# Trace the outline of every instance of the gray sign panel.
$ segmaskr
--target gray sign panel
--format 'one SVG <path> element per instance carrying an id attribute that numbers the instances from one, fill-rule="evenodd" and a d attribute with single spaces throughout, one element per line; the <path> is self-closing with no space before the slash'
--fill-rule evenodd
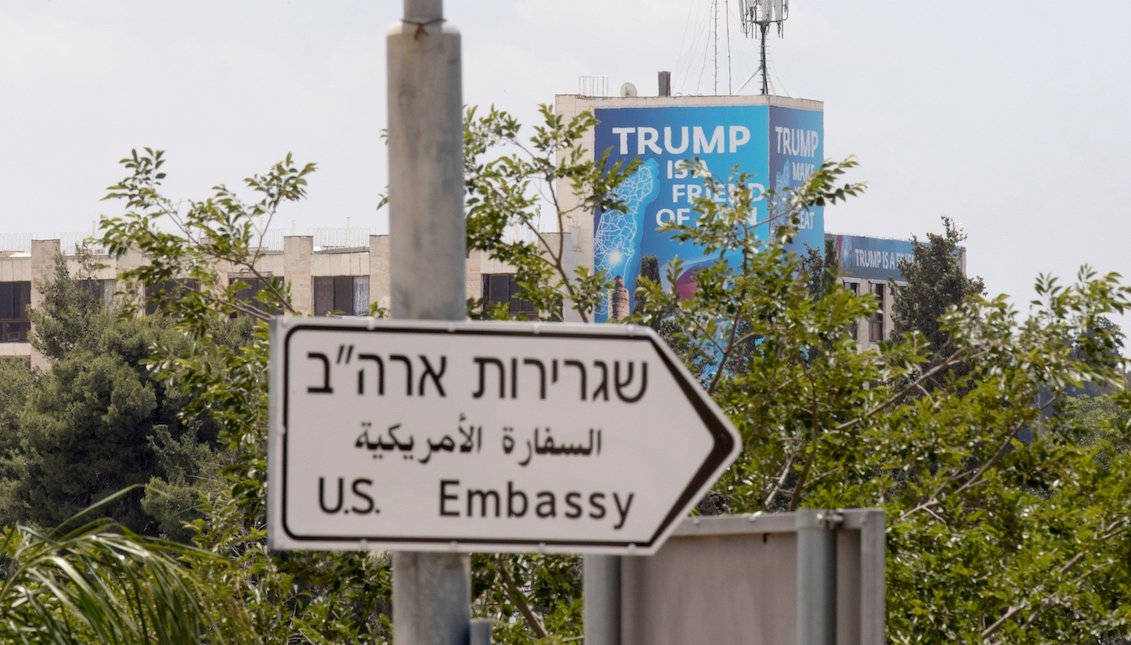
<path id="1" fill-rule="evenodd" d="M 784 514 L 686 519 L 657 554 L 647 558 L 621 558 L 621 645 L 684 645 L 690 643 L 776 645 L 799 643 L 799 623 L 814 612 L 805 604 L 818 600 L 799 593 L 799 580 L 806 576 L 806 558 L 820 557 L 814 553 L 803 553 L 805 540 L 799 540 L 799 531 L 806 526 L 801 514 Z M 836 645 L 882 645 L 884 641 L 884 511 L 868 509 L 836 512 L 840 525 L 828 531 L 835 534 L 835 571 L 826 582 L 835 585 L 835 640 Z"/>

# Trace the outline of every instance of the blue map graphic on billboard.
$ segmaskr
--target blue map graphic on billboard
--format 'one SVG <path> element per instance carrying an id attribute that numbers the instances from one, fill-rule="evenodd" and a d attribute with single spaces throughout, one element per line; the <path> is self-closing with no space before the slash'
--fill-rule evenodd
<path id="1" fill-rule="evenodd" d="M 655 159 L 648 159 L 641 164 L 636 171 L 619 185 L 614 195 L 623 208 L 619 211 L 606 211 L 600 215 L 595 226 L 594 245 L 595 267 L 609 276 L 619 276 L 624 279 L 626 288 L 632 293 L 635 287 L 635 279 L 639 272 L 641 243 L 645 227 L 644 218 L 646 208 L 655 200 L 659 193 L 659 169 Z M 602 320 L 608 319 L 609 303 L 607 299 L 598 304 L 597 315 Z"/>
<path id="2" fill-rule="evenodd" d="M 777 207 L 766 199 L 767 191 L 800 185 L 821 162 L 823 150 L 822 114 L 818 111 L 762 106 L 714 106 L 596 109 L 595 156 L 609 152 L 608 163 L 640 159 L 638 169 L 620 186 L 617 195 L 623 210 L 596 213 L 594 224 L 594 269 L 604 271 L 607 278 L 621 278 L 630 298 L 628 311 L 612 312 L 609 300 L 599 305 L 595 317 L 598 322 L 628 314 L 634 304 L 636 284 L 643 256 L 656 256 L 665 289 L 675 288 L 683 297 L 695 292 L 695 272 L 720 258 L 707 256 L 697 246 L 677 242 L 659 228 L 668 223 L 695 225 L 698 217 L 693 204 L 700 196 L 726 203 L 736 172 L 749 175 L 747 182 L 756 201 L 750 216 L 760 237 L 768 234 L 775 221 Z M 818 209 L 802 215 L 792 249 L 803 254 L 805 247 L 823 248 L 823 212 Z M 683 162 L 696 157 L 715 179 L 726 185 L 726 192 L 712 195 L 701 179 L 693 178 Z M 683 261 L 683 271 L 673 285 L 668 283 L 666 267 L 677 257 Z M 727 261 L 738 261 L 738 256 L 722 258 Z"/>

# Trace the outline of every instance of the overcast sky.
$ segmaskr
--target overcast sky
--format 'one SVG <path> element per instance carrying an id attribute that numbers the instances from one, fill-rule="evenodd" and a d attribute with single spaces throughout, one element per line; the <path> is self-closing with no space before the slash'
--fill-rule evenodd
<path id="1" fill-rule="evenodd" d="M 771 67 L 776 93 L 825 101 L 826 157 L 857 156 L 870 189 L 864 198 L 826 210 L 827 231 L 900 238 L 940 229 L 944 214 L 962 223 L 968 233 L 969 271 L 984 277 L 990 290 L 1027 298 L 1035 275 L 1044 271 L 1070 279 L 1084 262 L 1104 271 L 1131 272 L 1131 221 L 1124 215 L 1131 196 L 1131 47 L 1125 29 L 1131 22 L 1131 3 L 1102 0 L 1054 1 L 794 0 L 783 38 L 771 40 Z M 293 151 L 298 160 L 318 162 L 307 202 L 283 212 L 283 228 L 373 227 L 383 232 L 387 225 L 375 209 L 386 175 L 386 152 L 378 134 L 385 125 L 385 32 L 402 13 L 400 0 L 197 0 L 0 0 L 0 233 L 85 231 L 114 205 L 98 201 L 107 186 L 124 176 L 116 161 L 133 147 L 150 146 L 167 150 L 170 196 L 193 199 L 217 182 L 233 184 Z M 756 42 L 744 38 L 731 18 L 728 56 L 726 8 L 736 16 L 737 0 L 717 0 L 720 15 L 715 23 L 712 0 L 447 0 L 444 11 L 464 37 L 464 94 L 467 104 L 498 105 L 532 123 L 537 104 L 577 91 L 579 75 L 607 75 L 610 92 L 632 81 L 644 96 L 656 93 L 656 70 L 671 70 L 676 94 L 708 94 L 736 89 L 756 67 Z M 712 39 L 718 33 L 718 68 Z"/>

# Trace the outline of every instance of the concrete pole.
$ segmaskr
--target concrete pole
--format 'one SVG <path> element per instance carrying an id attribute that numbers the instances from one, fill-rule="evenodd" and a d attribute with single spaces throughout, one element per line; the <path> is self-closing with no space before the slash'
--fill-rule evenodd
<path id="1" fill-rule="evenodd" d="M 464 320 L 466 316 L 465 285 L 465 231 L 463 215 L 463 191 L 461 64 L 459 32 L 442 21 L 442 0 L 405 0 L 405 20 L 391 28 L 387 40 L 388 64 L 388 146 L 390 155 L 389 174 L 391 305 L 394 319 Z"/>
<path id="2" fill-rule="evenodd" d="M 583 623 L 584 637 L 586 645 L 621 645 L 621 556 L 588 555 L 583 558 Z"/>
<path id="3" fill-rule="evenodd" d="M 404 20 L 391 28 L 387 36 L 390 247 L 391 311 L 396 319 L 464 320 L 465 316 L 465 233 L 463 215 L 461 62 L 459 33 L 443 21 L 442 0 L 404 0 Z M 400 645 L 465 644 L 469 642 L 470 614 L 470 564 L 467 555 L 399 552 L 393 554 L 393 612 L 395 641 Z"/>
<path id="4" fill-rule="evenodd" d="M 797 645 L 835 645 L 837 641 L 836 626 L 837 547 L 836 534 L 842 518 L 833 511 L 801 510 L 796 512 L 797 549 Z"/>

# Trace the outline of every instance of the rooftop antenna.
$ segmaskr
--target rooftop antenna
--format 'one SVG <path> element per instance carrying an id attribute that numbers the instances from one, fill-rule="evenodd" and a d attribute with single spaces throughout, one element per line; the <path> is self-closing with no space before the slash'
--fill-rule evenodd
<path id="1" fill-rule="evenodd" d="M 745 35 L 760 39 L 760 65 L 755 74 L 760 72 L 762 77 L 762 86 L 761 93 L 765 95 L 769 94 L 769 78 L 766 55 L 767 41 L 767 34 L 771 25 L 776 25 L 778 37 L 782 37 L 784 21 L 788 18 L 789 10 L 789 0 L 739 0 L 742 30 Z"/>

